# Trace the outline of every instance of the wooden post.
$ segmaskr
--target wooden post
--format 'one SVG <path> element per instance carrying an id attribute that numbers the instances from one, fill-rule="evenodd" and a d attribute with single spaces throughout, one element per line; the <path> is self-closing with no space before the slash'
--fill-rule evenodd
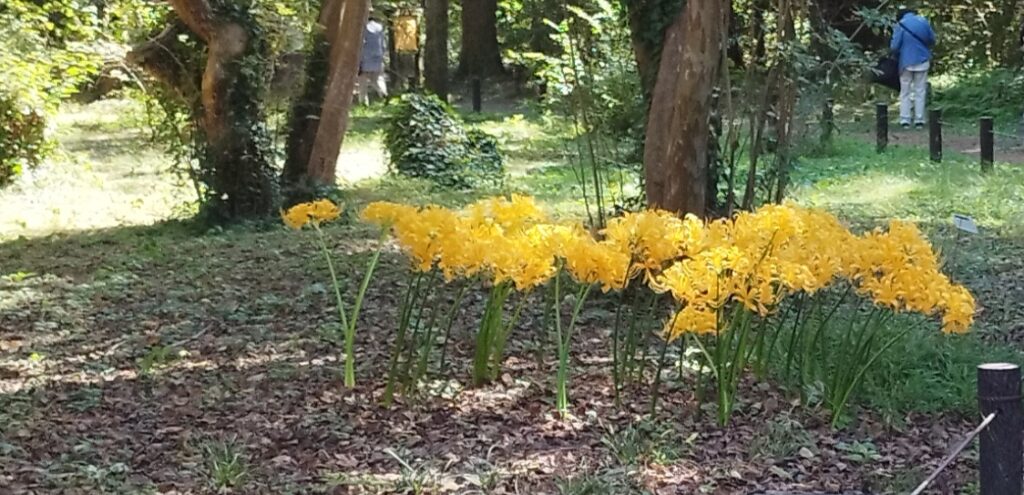
<path id="1" fill-rule="evenodd" d="M 994 159 L 994 132 L 993 134 L 994 121 L 992 117 L 982 117 L 980 120 L 980 137 L 981 159 L 981 171 L 987 173 L 992 171 Z"/>
<path id="2" fill-rule="evenodd" d="M 980 435 L 980 455 L 979 459 L 980 485 L 979 495 L 998 495 L 1021 494 L 1024 489 L 1021 482 L 1024 477 L 1024 410 L 1021 399 L 1021 371 L 1018 365 L 1005 363 L 989 363 L 978 366 L 977 383 L 977 390 L 980 412 L 983 417 L 996 412 L 995 418 Z"/>
<path id="3" fill-rule="evenodd" d="M 940 109 L 933 109 L 929 111 L 929 141 L 930 159 L 934 162 L 942 162 L 942 130 L 941 117 L 942 113 Z"/>
<path id="4" fill-rule="evenodd" d="M 826 145 L 831 144 L 834 130 L 834 98 L 827 98 L 822 111 L 821 126 L 821 144 Z"/>
<path id="5" fill-rule="evenodd" d="M 473 111 L 479 113 L 482 109 L 482 93 L 481 80 L 478 76 L 472 79 L 472 107 Z"/>
<path id="6" fill-rule="evenodd" d="M 883 102 L 876 102 L 876 151 L 880 153 L 884 152 L 888 143 L 888 126 L 889 122 L 888 111 L 888 104 Z"/>

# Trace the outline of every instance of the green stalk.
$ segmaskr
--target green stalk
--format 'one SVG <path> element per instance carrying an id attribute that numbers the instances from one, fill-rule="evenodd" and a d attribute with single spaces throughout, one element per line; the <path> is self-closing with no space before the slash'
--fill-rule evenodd
<path id="1" fill-rule="evenodd" d="M 443 342 L 438 371 L 440 374 L 445 369 L 446 359 L 446 353 L 451 331 L 452 330 L 456 314 L 460 304 L 467 290 L 467 286 L 463 285 L 460 289 L 456 298 L 452 305 L 447 317 L 445 335 Z"/>
<path id="2" fill-rule="evenodd" d="M 772 335 L 771 342 L 764 353 L 759 353 L 758 362 L 755 368 L 755 372 L 761 380 L 766 376 L 768 367 L 774 352 L 777 343 L 785 327 L 785 323 L 796 304 L 787 305 L 786 310 L 775 326 Z"/>
<path id="3" fill-rule="evenodd" d="M 687 349 L 686 343 L 686 339 L 680 339 L 679 346 L 678 373 L 677 379 L 681 382 L 683 381 L 685 372 L 685 357 Z"/>
<path id="4" fill-rule="evenodd" d="M 669 346 L 669 342 L 668 339 L 662 339 L 662 345 L 660 350 L 655 368 L 655 374 L 652 380 L 651 391 L 651 398 L 649 406 L 649 415 L 653 418 L 656 412 L 657 406 L 659 399 L 659 392 L 665 357 Z"/>
<path id="5" fill-rule="evenodd" d="M 514 328 L 519 319 L 528 299 L 528 295 L 524 294 L 520 297 L 520 300 L 516 306 L 511 319 L 508 323 L 499 329 L 499 332 L 494 341 L 491 351 L 491 358 L 492 362 L 491 377 L 492 380 L 497 379 L 502 367 L 504 353 L 507 342 L 508 336 Z"/>
<path id="6" fill-rule="evenodd" d="M 635 367 L 636 335 L 640 311 L 640 302 L 641 298 L 638 296 L 634 296 L 633 303 L 630 312 L 630 320 L 623 351 L 622 376 L 627 380 L 631 379 Z"/>
<path id="7" fill-rule="evenodd" d="M 732 362 L 730 364 L 730 379 L 727 383 L 727 400 L 726 407 L 721 410 L 719 419 L 720 425 L 725 426 L 731 417 L 735 402 L 735 398 L 737 391 L 740 378 L 746 366 L 748 354 L 746 348 L 749 334 L 751 318 L 751 314 L 745 311 L 739 314 L 741 331 Z"/>
<path id="8" fill-rule="evenodd" d="M 422 341 L 420 335 L 424 328 L 423 319 L 429 297 L 433 293 L 433 289 L 437 279 L 438 271 L 431 271 L 431 275 L 428 281 L 426 289 L 419 293 L 416 302 L 418 309 L 416 313 L 415 323 L 410 323 L 413 328 L 413 334 L 409 341 L 409 345 L 407 349 L 407 355 L 403 364 L 400 376 L 403 380 L 403 384 L 407 391 L 410 386 L 412 363 L 416 361 L 416 356 Z M 433 317 L 436 317 L 436 308 L 432 308 L 432 318 L 428 325 L 433 325 Z"/>
<path id="9" fill-rule="evenodd" d="M 859 368 L 856 374 L 846 387 L 842 394 L 840 399 L 834 410 L 831 426 L 835 428 L 847 403 L 852 392 L 860 382 L 866 372 L 876 361 L 883 354 L 910 331 L 913 327 L 908 327 L 894 336 L 872 355 L 870 359 Z"/>
<path id="10" fill-rule="evenodd" d="M 400 317 L 398 332 L 390 360 L 386 387 L 383 398 L 383 403 L 387 408 L 392 404 L 397 376 L 398 363 L 400 356 L 404 349 L 405 336 L 407 332 L 412 306 L 422 280 L 422 273 L 418 272 L 414 272 L 409 276 L 415 278 L 415 282 L 411 281 L 408 285 L 403 301 Z"/>
<path id="11" fill-rule="evenodd" d="M 472 379 L 475 387 L 483 386 L 490 380 L 489 365 L 496 332 L 500 331 L 502 310 L 508 295 L 509 288 L 507 283 L 502 283 L 494 286 L 491 291 L 477 335 Z"/>
<path id="12" fill-rule="evenodd" d="M 345 351 L 346 355 L 345 366 L 345 386 L 352 389 L 355 385 L 354 366 L 354 339 L 357 323 L 368 286 L 381 256 L 382 248 L 379 247 L 369 261 L 352 310 L 352 314 L 345 334 Z M 382 241 L 386 231 L 382 235 Z"/>
<path id="13" fill-rule="evenodd" d="M 433 346 L 435 326 L 438 314 L 440 313 L 440 302 L 435 302 L 430 314 L 430 318 L 426 326 L 427 330 L 426 337 L 419 341 L 419 359 L 416 368 L 409 377 L 409 383 L 405 384 L 408 390 L 414 390 L 421 378 L 425 375 L 430 354 Z"/>
<path id="14" fill-rule="evenodd" d="M 843 346 L 843 349 L 852 349 L 841 362 L 842 366 L 835 370 L 834 385 L 827 395 L 830 404 L 837 404 L 841 399 L 841 395 L 852 379 L 859 364 L 863 362 L 867 357 L 877 326 L 871 326 L 878 311 L 877 307 L 873 307 L 863 325 L 854 340 Z M 852 336 L 856 324 L 854 322 L 849 333 Z"/>
<path id="15" fill-rule="evenodd" d="M 792 327 L 789 346 L 788 347 L 786 356 L 785 375 L 789 376 L 791 372 L 795 348 L 801 336 L 798 330 L 801 324 L 801 320 L 803 312 L 804 297 L 802 293 L 798 300 L 796 317 Z"/>
<path id="16" fill-rule="evenodd" d="M 620 294 L 619 303 L 616 310 L 612 335 L 612 355 L 613 367 L 612 371 L 613 381 L 613 389 L 614 403 L 617 407 L 621 407 L 621 400 L 620 396 L 621 380 L 619 356 L 621 315 L 625 302 L 626 293 L 624 289 Z"/>
<path id="17" fill-rule="evenodd" d="M 557 377 L 557 389 L 556 410 L 564 417 L 568 412 L 568 399 L 567 386 L 569 370 L 569 355 L 572 337 L 580 311 L 594 284 L 589 284 L 582 287 L 577 295 L 576 303 L 572 313 L 568 329 L 565 333 L 563 341 L 560 322 L 561 320 L 560 315 L 556 320 L 556 324 L 559 340 L 559 365 Z M 556 287 L 559 282 L 556 277 Z M 560 313 L 556 307 L 556 314 Z M 559 292 L 556 289 L 556 298 Z"/>
<path id="18" fill-rule="evenodd" d="M 638 333 L 638 338 L 637 345 L 639 345 L 641 355 L 639 359 L 640 363 L 636 378 L 638 382 L 642 382 L 648 362 L 647 358 L 648 346 L 648 332 L 641 330 Z M 658 299 L 656 294 L 652 294 L 651 305 L 647 308 L 647 312 L 641 322 L 645 322 L 653 320 L 653 316 L 658 303 Z"/>
<path id="19" fill-rule="evenodd" d="M 339 282 L 330 252 L 326 242 L 325 236 L 317 224 L 313 223 L 312 225 L 317 234 L 318 242 L 328 266 L 329 271 L 336 298 L 336 303 L 338 307 L 339 317 L 342 328 L 345 329 L 349 326 L 344 305 Z"/>

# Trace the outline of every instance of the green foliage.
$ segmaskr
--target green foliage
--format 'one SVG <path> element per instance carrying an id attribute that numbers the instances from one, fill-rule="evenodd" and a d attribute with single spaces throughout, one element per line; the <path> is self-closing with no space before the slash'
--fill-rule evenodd
<path id="1" fill-rule="evenodd" d="M 799 421 L 787 415 L 783 414 L 768 421 L 750 442 L 750 453 L 755 457 L 761 457 L 780 460 L 796 456 L 803 449 L 813 449 L 815 445 L 813 436 L 804 427 Z"/>
<path id="2" fill-rule="evenodd" d="M 940 79 L 933 97 L 936 105 L 943 110 L 943 117 L 947 119 L 976 119 L 982 116 L 994 116 L 1001 124 L 1016 123 L 1020 118 L 1020 113 L 1024 107 L 1024 75 L 1015 70 L 1005 69 L 994 69 Z"/>
<path id="3" fill-rule="evenodd" d="M 434 95 L 427 96 L 416 94 L 405 94 L 386 121 L 384 145 L 389 155 L 392 170 L 405 176 L 428 179 L 442 186 L 454 188 L 466 188 L 483 185 L 500 184 L 504 178 L 504 163 L 495 138 L 479 130 L 468 130 L 455 112 Z"/>
<path id="4" fill-rule="evenodd" d="M 610 202 L 620 210 L 629 205 L 635 206 L 641 168 L 643 135 L 646 112 L 642 86 L 635 62 L 629 33 L 620 10 L 608 1 L 596 0 L 576 5 L 560 6 L 545 19 L 554 47 L 546 52 L 528 52 L 510 55 L 514 60 L 532 69 L 547 90 L 543 104 L 546 111 L 564 118 L 571 127 L 571 137 L 566 146 L 574 176 L 591 224 L 602 225 Z"/>
<path id="5" fill-rule="evenodd" d="M 642 420 L 617 429 L 612 425 L 607 426 L 607 433 L 602 436 L 601 442 L 612 454 L 622 466 L 636 466 L 651 463 L 661 465 L 668 464 L 679 458 L 683 449 L 692 446 L 696 434 L 685 440 L 685 444 L 680 444 L 679 439 L 671 425 L 650 420 Z"/>
<path id="6" fill-rule="evenodd" d="M 242 448 L 235 440 L 227 440 L 206 443 L 202 448 L 211 484 L 218 490 L 223 490 L 240 486 L 248 475 L 248 464 Z"/>
<path id="7" fill-rule="evenodd" d="M 0 186 L 6 185 L 28 168 L 38 165 L 53 146 L 46 137 L 46 120 L 40 110 L 24 103 L 12 95 L 0 89 Z"/>

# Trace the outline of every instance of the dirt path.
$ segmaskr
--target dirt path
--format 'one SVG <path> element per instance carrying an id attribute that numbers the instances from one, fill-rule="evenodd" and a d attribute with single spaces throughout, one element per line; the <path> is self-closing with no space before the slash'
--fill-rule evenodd
<path id="1" fill-rule="evenodd" d="M 943 149 L 945 153 L 953 152 L 960 153 L 975 158 L 980 158 L 980 139 L 977 132 L 970 133 L 968 128 L 959 125 L 946 127 L 943 131 Z M 995 139 L 995 159 L 997 163 L 1024 164 L 1024 149 L 1017 140 L 1006 134 L 997 132 Z M 926 157 L 929 144 L 929 135 L 927 129 L 918 130 L 914 129 L 906 130 L 900 128 L 895 124 L 891 124 L 889 140 L 890 145 L 920 147 Z M 874 128 L 861 125 L 853 135 L 867 142 L 874 143 L 876 138 Z"/>

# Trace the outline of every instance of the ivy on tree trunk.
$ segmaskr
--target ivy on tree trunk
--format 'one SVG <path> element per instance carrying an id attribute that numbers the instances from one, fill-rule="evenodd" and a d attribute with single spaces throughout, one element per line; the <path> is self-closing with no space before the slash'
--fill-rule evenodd
<path id="1" fill-rule="evenodd" d="M 162 81 L 181 85 L 174 90 L 192 98 L 191 107 L 199 132 L 202 159 L 200 177 L 208 188 L 206 206 L 216 220 L 227 221 L 264 216 L 274 211 L 277 200 L 277 186 L 270 160 L 270 142 L 267 135 L 262 103 L 266 57 L 264 40 L 260 38 L 254 19 L 245 9 L 211 3 L 206 0 L 169 0 L 174 12 L 186 29 L 206 46 L 206 63 L 198 83 L 198 95 L 195 95 L 195 82 L 187 70 L 179 70 L 173 74 L 163 74 Z"/>
<path id="2" fill-rule="evenodd" d="M 334 186 L 336 179 L 336 165 L 348 124 L 353 92 L 358 74 L 363 34 L 369 11 L 369 0 L 323 0 L 318 21 L 314 27 L 313 40 L 307 67 L 307 79 L 302 96 L 293 103 L 290 120 L 291 128 L 287 144 L 287 159 L 283 175 L 289 202 L 303 201 L 315 195 L 318 188 Z"/>

